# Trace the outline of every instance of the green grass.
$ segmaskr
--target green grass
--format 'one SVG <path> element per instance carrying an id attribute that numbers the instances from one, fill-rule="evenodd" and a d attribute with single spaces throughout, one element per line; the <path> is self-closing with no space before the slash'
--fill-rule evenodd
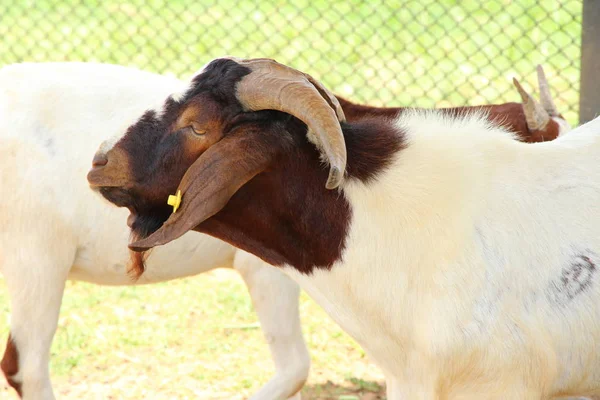
<path id="1" fill-rule="evenodd" d="M 337 93 L 374 104 L 409 105 L 426 107 L 486 103 L 519 100 L 510 80 L 515 75 L 531 87 L 535 82 L 534 66 L 540 62 L 545 66 L 560 109 L 570 122 L 577 123 L 582 0 L 539 1 L 535 0 L 420 0 L 416 1 L 388 0 L 361 1 L 297 0 L 293 1 L 215 0 L 130 1 L 110 0 L 45 0 L 29 1 L 0 0 L 0 65 L 22 61 L 89 60 L 129 65 L 186 78 L 210 59 L 226 54 L 248 57 L 272 57 L 316 76 Z"/>
<path id="2" fill-rule="evenodd" d="M 59 321 L 59 327 L 52 346 L 51 372 L 57 397 L 61 399 L 143 399 L 242 399 L 258 389 L 271 377 L 273 370 L 269 352 L 245 287 L 238 274 L 230 270 L 217 270 L 197 277 L 142 287 L 104 287 L 78 282 L 68 284 Z M 313 361 L 309 383 L 304 391 L 304 399 L 335 399 L 344 394 L 362 395 L 382 392 L 382 376 L 378 369 L 368 361 L 359 346 L 336 326 L 315 303 L 303 294 L 301 301 L 301 314 L 305 336 Z M 0 338 L 5 339 L 8 334 L 9 306 L 4 281 L 0 279 Z M 0 399 L 11 399 L 10 390 L 0 384 Z"/>

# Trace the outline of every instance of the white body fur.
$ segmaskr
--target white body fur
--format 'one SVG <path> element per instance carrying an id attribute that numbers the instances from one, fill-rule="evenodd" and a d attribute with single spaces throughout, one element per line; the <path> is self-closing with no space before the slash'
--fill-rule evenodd
<path id="1" fill-rule="evenodd" d="M 9 65 L 0 71 L 0 250 L 0 268 L 5 278 L 11 301 L 11 334 L 19 353 L 19 373 L 12 378 L 21 384 L 25 400 L 46 400 L 54 398 L 48 371 L 49 350 L 55 331 L 66 278 L 109 285 L 130 285 L 133 281 L 125 274 L 129 256 L 127 249 L 129 230 L 125 223 L 129 211 L 111 205 L 89 189 L 86 177 L 93 155 L 102 141 L 116 134 L 123 134 L 128 126 L 147 109 L 160 105 L 170 93 L 185 88 L 185 84 L 178 80 L 122 67 L 97 64 L 67 63 Z M 252 399 L 281 399 L 290 396 L 299 400 L 298 392 L 307 377 L 310 361 L 300 328 L 298 304 L 299 287 L 282 273 L 252 256 L 209 236 L 189 233 L 181 240 L 152 252 L 147 263 L 148 268 L 138 283 L 151 283 L 193 275 L 219 267 L 233 267 L 240 272 L 248 287 L 276 366 L 276 375 Z"/>
<path id="2" fill-rule="evenodd" d="M 343 188 L 353 213 L 342 261 L 335 264 L 330 271 L 316 269 L 313 275 L 302 275 L 289 266 L 284 269 L 358 342 L 386 374 L 388 400 L 412 399 L 541 399 L 563 396 L 600 394 L 600 156 L 600 118 L 580 127 L 554 141 L 527 145 L 477 116 L 460 119 L 444 118 L 435 113 L 406 113 L 396 123 L 407 132 L 408 147 L 399 152 L 393 164 L 369 185 L 348 181 Z M 578 254 L 586 254 L 595 266 L 595 271 L 579 279 L 589 278 L 589 286 L 571 299 L 555 285 Z"/>

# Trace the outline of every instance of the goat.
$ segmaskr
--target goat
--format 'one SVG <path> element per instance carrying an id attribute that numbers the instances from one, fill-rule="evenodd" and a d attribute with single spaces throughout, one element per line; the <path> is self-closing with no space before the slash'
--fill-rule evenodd
<path id="1" fill-rule="evenodd" d="M 43 242 L 49 237 L 61 238 L 60 243 L 48 242 L 23 255 L 21 242 L 10 247 L 8 239 L 0 241 L 0 268 L 6 277 L 12 301 L 11 334 L 3 359 L 3 370 L 12 386 L 28 399 L 52 399 L 53 395 L 48 368 L 49 349 L 55 332 L 65 279 L 80 280 L 106 285 L 131 285 L 125 271 L 127 256 L 123 249 L 127 239 L 127 229 L 116 233 L 106 227 L 118 226 L 122 212 L 105 207 L 87 193 L 83 180 L 89 157 L 99 142 L 128 125 L 142 110 L 162 102 L 167 95 L 186 86 L 184 82 L 122 67 L 89 63 L 42 63 L 13 65 L 0 70 L 0 169 L 7 176 L 2 182 L 3 198 L 2 211 L 8 220 L 2 224 L 2 234 L 16 241 L 23 229 L 35 220 L 36 233 L 27 232 L 27 236 Z M 138 283 L 152 283 L 198 274 L 220 266 L 233 266 L 243 277 L 249 289 L 264 332 L 269 340 L 277 374 L 253 399 L 291 397 L 308 375 L 310 360 L 301 334 L 297 303 L 299 288 L 279 271 L 259 264 L 256 259 L 241 251 L 234 255 L 234 248 L 206 236 L 198 236 L 159 252 L 148 259 L 150 269 Z M 41 205 L 32 200 L 23 205 L 20 196 L 42 201 L 46 188 L 54 200 L 45 199 L 44 207 L 52 211 L 42 218 L 37 217 Z M 31 282 L 46 282 L 46 291 L 33 296 Z M 75 184 L 69 191 L 57 192 L 64 184 L 63 180 Z M 266 292 L 280 299 L 275 303 L 263 301 Z M 19 276 L 22 265 L 29 265 L 28 274 Z M 165 270 L 158 266 L 167 263 L 176 267 Z M 51 235 L 59 227 L 65 236 Z M 343 110 L 352 118 L 352 107 Z M 11 176 L 18 167 L 19 179 Z M 104 227 L 96 226 L 98 220 L 105 221 Z M 17 197 L 9 197 L 10 193 L 22 193 Z M 28 336 L 24 331 L 37 333 Z"/>
<path id="2" fill-rule="evenodd" d="M 600 118 L 552 141 L 533 145 L 517 141 L 514 134 L 488 120 L 482 112 L 457 117 L 434 111 L 406 111 L 394 121 L 378 117 L 347 124 L 336 98 L 312 77 L 268 59 L 223 58 L 212 61 L 193 79 L 181 98 L 168 98 L 160 111 L 146 111 L 103 156 L 107 162 L 88 171 L 89 185 L 114 204 L 129 207 L 132 213 L 132 250 L 140 252 L 171 242 L 191 230 L 209 234 L 255 255 L 290 274 L 367 353 L 386 375 L 388 399 L 531 399 L 600 394 L 600 354 L 595 351 L 600 338 L 600 184 L 599 180 Z"/>
<path id="3" fill-rule="evenodd" d="M 182 81 L 124 67 L 89 63 L 42 63 L 7 66 L 0 71 L 0 264 L 11 302 L 10 334 L 1 367 L 10 384 L 24 399 L 45 400 L 54 398 L 48 367 L 50 348 L 57 325 L 58 316 L 66 279 L 79 280 L 105 285 L 130 285 L 134 283 L 125 271 L 130 257 L 126 249 L 130 230 L 119 223 L 127 216 L 126 211 L 109 206 L 106 201 L 89 190 L 85 177 L 91 158 L 101 142 L 131 124 L 141 112 L 162 103 L 169 94 L 187 85 Z M 194 275 L 219 267 L 233 267 L 240 273 L 247 286 L 264 333 L 268 340 L 276 371 L 274 376 L 252 399 L 300 398 L 299 390 L 309 374 L 310 358 L 301 331 L 298 305 L 299 287 L 283 273 L 252 256 L 210 236 L 195 234 L 148 257 L 148 273 L 136 283 L 147 284 Z"/>
<path id="4" fill-rule="evenodd" d="M 485 112 L 489 119 L 500 124 L 516 133 L 521 141 L 532 143 L 552 140 L 571 129 L 569 124 L 555 106 L 545 74 L 541 65 L 537 65 L 537 74 L 541 103 L 537 102 L 530 94 L 526 92 L 516 78 L 512 80 L 521 97 L 522 103 L 513 102 L 500 104 L 443 108 L 436 109 L 450 115 L 463 115 L 479 109 Z M 347 121 L 351 122 L 368 117 L 379 117 L 398 118 L 402 113 L 412 109 L 407 107 L 374 107 L 355 103 L 336 95 Z"/>

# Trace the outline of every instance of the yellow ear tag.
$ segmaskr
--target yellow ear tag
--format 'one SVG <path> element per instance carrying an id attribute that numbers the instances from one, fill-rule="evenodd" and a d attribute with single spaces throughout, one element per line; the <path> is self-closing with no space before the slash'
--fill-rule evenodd
<path id="1" fill-rule="evenodd" d="M 182 197 L 181 192 L 179 189 L 176 194 L 177 195 L 169 195 L 167 202 L 167 204 L 173 206 L 173 213 L 175 213 L 179 207 L 181 202 Z"/>

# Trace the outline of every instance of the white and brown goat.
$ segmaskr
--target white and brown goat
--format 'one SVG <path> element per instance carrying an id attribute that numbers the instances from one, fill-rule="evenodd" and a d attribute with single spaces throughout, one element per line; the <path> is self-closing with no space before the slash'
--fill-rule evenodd
<path id="1" fill-rule="evenodd" d="M 2 369 L 14 388 L 20 391 L 25 399 L 53 399 L 48 367 L 49 350 L 56 327 L 59 310 L 66 278 L 110 285 L 127 285 L 133 283 L 126 274 L 127 253 L 124 249 L 129 231 L 119 223 L 127 212 L 106 206 L 88 192 L 84 177 L 89 164 L 89 158 L 101 141 L 111 136 L 117 137 L 104 145 L 109 147 L 144 110 L 161 104 L 169 94 L 187 87 L 185 82 L 127 68 L 91 63 L 42 63 L 13 65 L 0 70 L 0 169 L 3 196 L 0 206 L 2 222 L 0 249 L 0 267 L 6 279 L 11 301 L 11 337 L 3 358 Z M 152 283 L 197 274 L 221 266 L 233 266 L 242 276 L 248 287 L 264 332 L 268 338 L 276 369 L 276 376 L 254 395 L 253 399 L 276 399 L 294 395 L 309 374 L 309 357 L 302 338 L 298 315 L 298 288 L 291 280 L 254 257 L 207 236 L 193 235 L 152 255 L 147 261 L 149 270 L 138 283 Z M 525 123 L 523 107 L 516 102 L 491 106 L 490 115 L 505 121 L 526 142 L 538 136 Z M 346 102 L 341 104 L 349 119 L 362 119 L 366 107 Z M 541 137 L 547 140 L 553 138 L 554 125 L 549 120 Z M 393 116 L 398 109 L 368 108 L 373 112 Z M 278 297 L 278 302 L 264 301 L 269 297 Z M 93 162 L 103 162 L 101 156 Z"/>
<path id="2" fill-rule="evenodd" d="M 141 251 L 173 241 L 191 230 L 207 233 L 254 254 L 287 272 L 360 344 L 385 373 L 389 399 L 533 399 L 600 393 L 600 262 L 600 118 L 552 141 L 533 145 L 516 141 L 514 134 L 488 121 L 482 113 L 454 117 L 437 111 L 404 112 L 396 121 L 376 117 L 348 124 L 335 97 L 311 77 L 270 60 L 224 58 L 213 61 L 192 79 L 188 90 L 178 99 L 169 98 L 161 110 L 146 112 L 105 155 L 106 163 L 89 171 L 88 182 L 114 204 L 130 207 L 133 237 L 130 249 Z M 175 192 L 182 202 L 176 212 L 165 201 Z"/>

